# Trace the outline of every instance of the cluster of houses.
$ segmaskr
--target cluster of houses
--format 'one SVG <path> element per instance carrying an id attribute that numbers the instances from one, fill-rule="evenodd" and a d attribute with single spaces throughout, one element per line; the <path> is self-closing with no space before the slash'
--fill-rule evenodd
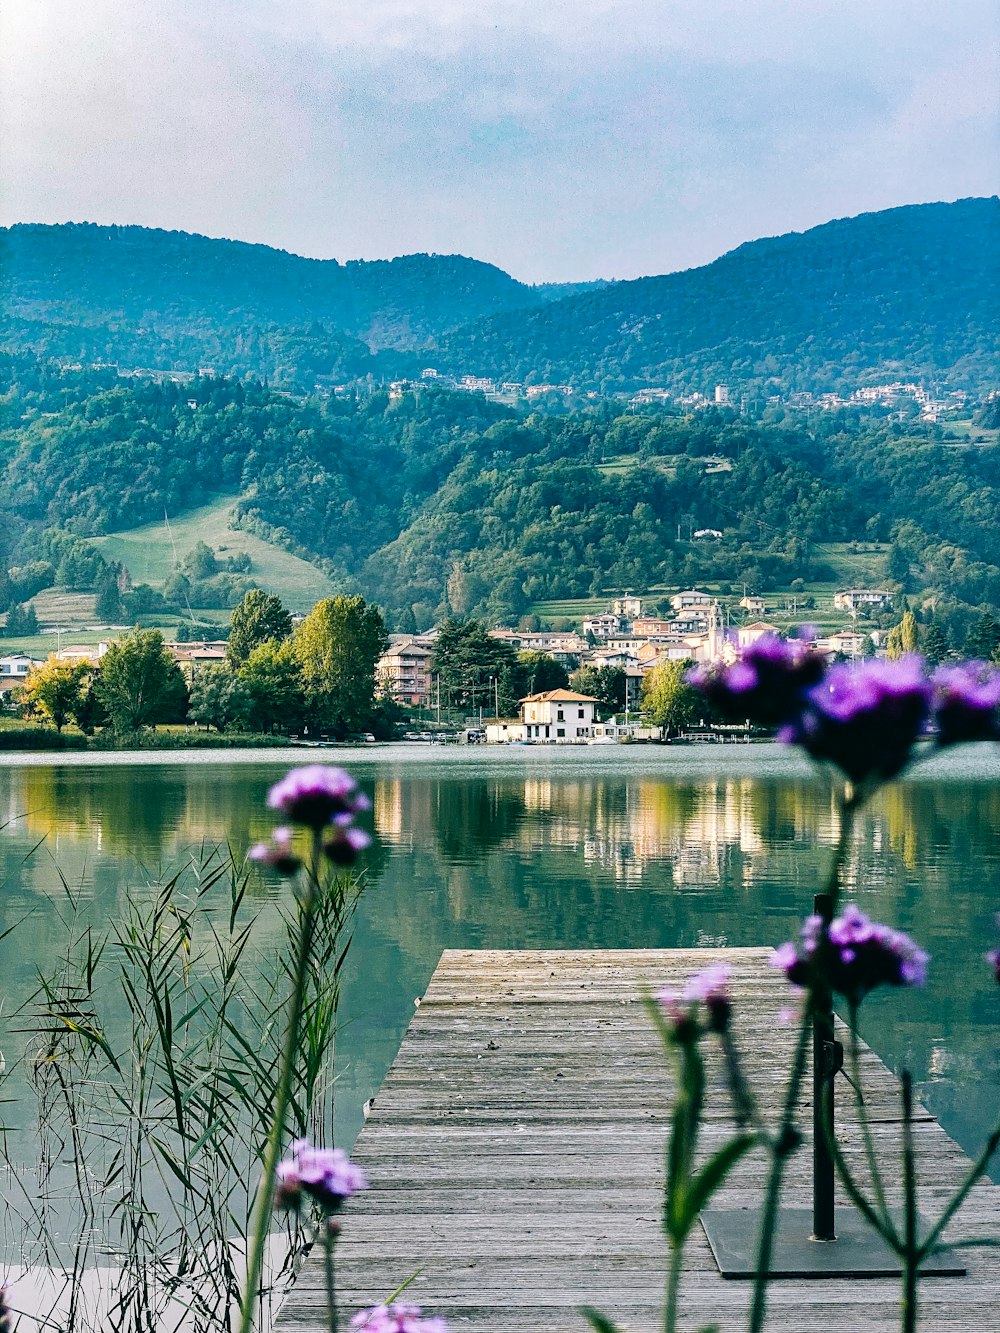
<path id="1" fill-rule="evenodd" d="M 766 398 L 767 406 L 802 411 L 881 407 L 896 411 L 917 409 L 921 420 L 936 422 L 944 416 L 959 414 L 968 408 L 969 395 L 961 389 L 937 395 L 924 386 L 913 382 L 896 381 L 859 388 L 845 396 L 835 392 L 792 391 L 786 395 L 772 394 Z M 452 376 L 428 366 L 418 378 L 395 381 L 389 385 L 389 397 L 394 400 L 427 385 L 451 390 L 482 394 L 490 400 L 511 403 L 536 400 L 552 394 L 595 399 L 604 396 L 594 391 L 582 391 L 567 384 L 526 384 L 470 374 Z M 714 406 L 746 411 L 750 401 L 747 395 L 735 393 L 728 384 L 716 384 L 711 393 L 687 392 L 664 386 L 652 386 L 641 389 L 627 399 L 630 407 L 670 404 L 690 412 L 698 412 Z M 351 385 L 337 385 L 334 394 L 354 393 Z"/>
<path id="2" fill-rule="evenodd" d="M 211 664 L 222 664 L 226 659 L 226 641 L 203 641 L 187 643 L 167 643 L 163 645 L 177 663 L 184 674 L 190 679 L 199 668 Z M 32 669 L 44 666 L 46 662 L 21 653 L 12 653 L 0 657 L 0 695 L 6 694 L 25 683 Z M 70 666 L 98 666 L 111 644 L 104 639 L 95 645 L 68 645 L 49 655 L 47 661 Z"/>
<path id="3" fill-rule="evenodd" d="M 509 644 L 516 651 L 546 652 L 571 671 L 581 666 L 622 668 L 626 681 L 626 722 L 603 724 L 596 721 L 596 700 L 562 689 L 522 699 L 518 719 L 489 719 L 484 729 L 488 742 L 599 742 L 604 739 L 643 738 L 641 724 L 627 722 L 627 713 L 638 711 L 642 681 L 648 672 L 664 662 L 690 660 L 696 662 L 731 661 L 764 635 L 778 633 L 780 628 L 763 618 L 767 606 L 761 597 L 746 594 L 738 604 L 750 623 L 729 627 L 717 599 L 709 593 L 690 588 L 670 596 L 671 616 L 663 618 L 646 614 L 642 599 L 628 594 L 613 600 L 607 611 L 584 618 L 580 631 L 492 629 L 491 636 Z M 381 684 L 399 704 L 430 709 L 441 700 L 435 698 L 436 680 L 431 668 L 435 629 L 421 635 L 393 635 L 377 667 Z M 814 640 L 816 649 L 831 656 L 862 657 L 869 639 L 880 640 L 881 632 L 864 633 L 847 628 Z M 848 589 L 835 594 L 835 607 L 854 615 L 862 608 L 886 608 L 891 602 L 891 592 L 875 589 Z"/>
<path id="4" fill-rule="evenodd" d="M 738 603 L 748 623 L 730 626 L 718 601 L 711 593 L 689 588 L 669 597 L 670 615 L 648 615 L 642 599 L 627 593 L 611 602 L 606 611 L 583 618 L 580 631 L 535 630 L 495 627 L 489 634 L 517 651 L 541 651 L 572 671 L 581 666 L 622 668 L 626 682 L 626 720 L 598 721 L 596 699 L 567 690 L 551 691 L 522 699 L 518 718 L 486 720 L 485 739 L 502 743 L 604 743 L 628 738 L 645 739 L 656 734 L 627 716 L 639 711 L 642 681 L 649 671 L 666 662 L 688 660 L 699 662 L 731 661 L 764 635 L 778 633 L 778 627 L 767 621 L 765 599 L 747 594 Z M 404 707 L 431 709 L 440 704 L 439 687 L 432 668 L 435 629 L 419 635 L 391 635 L 389 646 L 376 665 L 380 686 Z M 226 661 L 225 641 L 167 643 L 165 647 L 188 677 L 204 666 Z M 862 656 L 871 638 L 878 645 L 883 632 L 862 633 L 852 627 L 815 640 L 815 647 L 826 654 L 854 658 Z M 864 588 L 838 591 L 833 599 L 835 608 L 856 617 L 861 610 L 885 609 L 891 602 L 890 591 Z M 28 655 L 15 653 L 0 657 L 0 695 L 24 684 L 31 670 L 44 664 Z M 69 645 L 50 655 L 49 660 L 71 665 L 98 665 L 109 647 L 108 640 L 94 645 Z"/>

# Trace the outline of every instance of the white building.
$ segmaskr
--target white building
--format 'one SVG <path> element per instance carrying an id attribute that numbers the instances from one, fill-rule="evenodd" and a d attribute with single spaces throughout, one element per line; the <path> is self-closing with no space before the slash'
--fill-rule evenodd
<path id="1" fill-rule="evenodd" d="M 604 613 L 583 618 L 582 629 L 584 635 L 591 635 L 599 639 L 607 639 L 618 634 L 623 627 L 621 618 L 617 614 L 609 613 Z"/>
<path id="2" fill-rule="evenodd" d="M 644 608 L 642 598 L 626 593 L 612 602 L 611 609 L 614 614 L 622 618 L 630 621 L 637 617 L 642 616 Z"/>
<path id="3" fill-rule="evenodd" d="M 854 612 L 864 606 L 879 607 L 890 604 L 892 595 L 888 591 L 868 589 L 847 589 L 834 594 L 834 608 Z"/>
<path id="4" fill-rule="evenodd" d="M 670 603 L 675 612 L 689 609 L 695 607 L 702 607 L 707 608 L 713 604 L 714 598 L 709 594 L 699 590 L 690 589 L 680 591 L 669 598 Z"/>
<path id="5" fill-rule="evenodd" d="M 528 696 L 520 701 L 520 720 L 497 719 L 486 726 L 487 741 L 491 743 L 523 742 L 565 744 L 585 742 L 590 737 L 595 721 L 597 699 L 565 689 L 558 689 Z"/>
<path id="6" fill-rule="evenodd" d="M 778 635 L 778 627 L 767 622 L 756 622 L 753 624 L 737 629 L 737 637 L 738 647 L 742 650 L 751 646 L 766 635 Z"/>

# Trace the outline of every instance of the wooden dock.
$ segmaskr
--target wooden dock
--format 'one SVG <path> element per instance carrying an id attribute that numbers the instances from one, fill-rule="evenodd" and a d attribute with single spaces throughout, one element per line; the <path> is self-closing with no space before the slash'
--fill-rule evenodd
<path id="1" fill-rule="evenodd" d="M 345 1312 L 376 1303 L 418 1269 L 422 1270 L 405 1297 L 446 1318 L 453 1333 L 586 1333 L 579 1305 L 595 1305 L 632 1333 L 652 1333 L 660 1326 L 666 1251 L 659 1224 L 664 1145 L 671 1091 L 661 1052 L 639 999 L 644 989 L 677 983 L 711 961 L 726 961 L 734 968 L 734 1028 L 765 1105 L 774 1113 L 783 1085 L 792 1033 L 777 1020 L 788 993 L 783 979 L 768 967 L 768 949 L 628 951 L 445 951 L 355 1147 L 354 1157 L 367 1167 L 373 1189 L 349 1202 L 338 1252 L 339 1285 Z M 768 1330 L 782 1333 L 880 1333 L 898 1329 L 898 1279 L 774 1281 L 770 1289 Z M 926 1278 L 922 1285 L 922 1332 L 995 1333 L 1000 1326 L 1000 1263 L 994 1249 L 967 1249 L 965 1278 Z M 720 1278 L 700 1225 L 688 1245 L 682 1299 L 684 1329 L 717 1323 L 722 1333 L 744 1329 L 750 1283 Z M 917 1124 L 922 1209 L 934 1217 L 969 1161 L 926 1111 Z M 897 1081 L 872 1052 L 864 1052 L 865 1078 L 881 1158 L 898 1162 L 899 1105 Z M 322 1264 L 307 1261 L 278 1321 L 279 1330 L 323 1333 Z M 980 1182 L 948 1233 L 949 1237 L 1000 1236 L 1000 1187 Z M 755 1153 L 731 1177 L 714 1206 L 755 1207 L 761 1196 L 766 1162 Z M 712 1065 L 703 1147 L 710 1151 L 729 1130 L 728 1103 L 718 1067 Z M 840 1140 L 853 1163 L 861 1157 L 846 1080 L 838 1080 Z M 809 1148 L 798 1152 L 788 1171 L 785 1204 L 807 1206 Z"/>

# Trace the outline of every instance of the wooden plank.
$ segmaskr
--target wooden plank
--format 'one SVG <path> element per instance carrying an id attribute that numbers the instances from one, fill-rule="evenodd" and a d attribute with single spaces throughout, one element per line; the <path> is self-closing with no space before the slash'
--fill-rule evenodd
<path id="1" fill-rule="evenodd" d="M 579 1305 L 594 1303 L 629 1333 L 652 1333 L 661 1323 L 665 1246 L 660 1229 L 664 1144 L 672 1083 L 640 997 L 714 961 L 728 961 L 734 972 L 735 1032 L 766 1113 L 774 1117 L 782 1095 L 793 1031 L 778 1021 L 788 990 L 763 949 L 445 952 L 352 1154 L 369 1172 L 373 1188 L 349 1203 L 338 1251 L 339 1287 L 345 1310 L 374 1304 L 420 1268 L 409 1295 L 458 1330 L 487 1333 L 584 1333 Z M 775 1333 L 804 1333 L 836 1326 L 844 1332 L 886 1333 L 899 1327 L 898 1280 L 782 1281 L 770 1285 L 768 1329 Z M 1000 1266 L 989 1249 L 968 1249 L 966 1278 L 924 1280 L 921 1330 L 995 1333 L 1000 1303 Z M 714 1321 L 724 1333 L 745 1328 L 749 1284 L 722 1280 L 699 1226 L 686 1251 L 682 1304 L 685 1328 Z M 922 1208 L 934 1216 L 968 1167 L 968 1159 L 922 1107 L 915 1127 Z M 862 1046 L 861 1055 L 878 1156 L 886 1165 L 890 1203 L 900 1202 L 897 1167 L 900 1130 L 898 1083 L 874 1053 Z M 309 1259 L 284 1306 L 277 1329 L 319 1333 L 326 1329 L 321 1264 Z M 979 1183 L 947 1234 L 953 1239 L 1000 1235 L 1000 1187 Z M 745 1159 L 715 1200 L 719 1206 L 759 1209 L 767 1162 L 757 1153 Z M 708 1153 L 732 1132 L 721 1064 L 709 1051 L 709 1098 L 701 1150 Z M 863 1157 L 849 1086 L 839 1084 L 839 1137 L 848 1160 L 863 1172 Z M 784 1202 L 802 1207 L 809 1202 L 809 1152 L 804 1148 L 790 1163 Z M 802 1102 L 803 1128 L 809 1115 L 808 1086 Z"/>

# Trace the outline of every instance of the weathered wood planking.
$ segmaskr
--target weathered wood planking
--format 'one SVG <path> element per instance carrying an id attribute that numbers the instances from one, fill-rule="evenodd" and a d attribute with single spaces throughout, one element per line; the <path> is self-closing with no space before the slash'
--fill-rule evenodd
<path id="1" fill-rule="evenodd" d="M 349 1203 L 338 1253 L 339 1285 L 346 1311 L 373 1304 L 421 1268 L 407 1295 L 448 1320 L 451 1329 L 490 1333 L 586 1333 L 578 1306 L 593 1303 L 632 1333 L 660 1327 L 665 1248 L 659 1227 L 663 1149 L 671 1094 L 670 1079 L 640 1000 L 643 990 L 679 982 L 711 961 L 727 961 L 734 970 L 737 1036 L 765 1106 L 774 1114 L 782 1092 L 792 1032 L 778 1021 L 788 988 L 768 966 L 766 949 L 635 951 L 445 951 L 354 1150 L 374 1187 Z M 782 1333 L 837 1329 L 841 1333 L 878 1333 L 899 1328 L 897 1280 L 781 1281 L 771 1284 L 769 1329 Z M 1000 1326 L 1000 1265 L 993 1250 L 968 1249 L 968 1277 L 924 1280 L 921 1330 L 995 1333 Z M 684 1327 L 716 1322 L 724 1333 L 744 1328 L 749 1284 L 720 1279 L 700 1226 L 687 1250 L 683 1292 Z M 923 1110 L 917 1126 L 922 1208 L 932 1216 L 968 1167 L 968 1159 Z M 898 1082 L 867 1048 L 862 1059 L 880 1158 L 898 1162 Z M 286 1303 L 278 1328 L 313 1333 L 325 1330 L 321 1265 L 309 1260 Z M 1000 1234 L 1000 1187 L 981 1182 L 948 1233 L 951 1239 Z M 722 1206 L 757 1207 L 766 1165 L 759 1154 L 744 1162 L 715 1201 Z M 703 1147 L 708 1152 L 729 1134 L 728 1105 L 718 1065 L 713 1059 Z M 852 1164 L 862 1160 L 848 1084 L 838 1082 L 841 1141 Z M 792 1160 L 784 1202 L 808 1206 L 809 1148 Z M 890 1202 L 900 1201 L 890 1164 Z"/>

